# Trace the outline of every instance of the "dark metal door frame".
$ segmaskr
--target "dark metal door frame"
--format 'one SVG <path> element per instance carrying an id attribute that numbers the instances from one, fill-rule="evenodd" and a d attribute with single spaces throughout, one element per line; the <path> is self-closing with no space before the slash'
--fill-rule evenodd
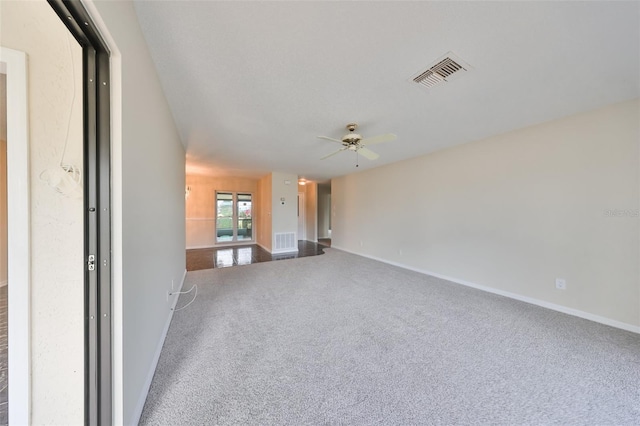
<path id="1" fill-rule="evenodd" d="M 84 252 L 85 256 L 84 293 L 85 383 L 85 423 L 89 425 L 112 425 L 112 344 L 111 233 L 110 93 L 109 50 L 80 0 L 47 0 L 83 49 L 83 94 L 84 208 Z"/>

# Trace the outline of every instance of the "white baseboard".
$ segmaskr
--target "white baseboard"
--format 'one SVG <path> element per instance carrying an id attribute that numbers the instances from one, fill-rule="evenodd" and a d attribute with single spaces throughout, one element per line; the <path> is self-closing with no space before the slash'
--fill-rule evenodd
<path id="1" fill-rule="evenodd" d="M 152 362 L 148 371 L 143 390 L 140 395 L 131 419 L 132 420 L 124 424 L 135 425 L 139 424 L 140 419 L 156 369 L 161 353 L 162 348 L 171 323 L 175 307 L 179 298 L 175 296 L 173 302 L 171 303 L 170 312 L 167 319 L 160 339 L 156 348 Z M 185 268 L 179 287 L 174 290 L 181 291 L 182 287 L 183 287 L 187 272 Z"/>
<path id="2" fill-rule="evenodd" d="M 518 294 L 497 289 L 433 272 L 413 267 L 407 265 L 377 257 L 360 253 L 338 246 L 331 246 L 333 248 L 405 269 L 439 278 L 469 287 L 495 294 L 556 311 L 596 322 L 613 327 L 640 334 L 640 326 L 633 325 L 597 315 L 587 312 Z"/>
<path id="3" fill-rule="evenodd" d="M 289 254 L 298 253 L 299 251 L 299 249 L 297 248 L 295 249 L 289 249 L 275 250 L 270 253 L 272 254 Z"/>
<path id="4" fill-rule="evenodd" d="M 186 250 L 195 249 L 202 249 L 215 248 L 215 246 L 213 245 L 201 245 L 199 246 L 188 246 L 187 245 Z"/>

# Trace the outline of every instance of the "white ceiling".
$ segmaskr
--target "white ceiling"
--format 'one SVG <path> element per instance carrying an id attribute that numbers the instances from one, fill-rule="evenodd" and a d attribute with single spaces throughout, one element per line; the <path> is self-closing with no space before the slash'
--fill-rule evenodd
<path id="1" fill-rule="evenodd" d="M 290 172 L 312 180 L 322 180 L 393 162 L 640 96 L 640 2 L 299 2 L 137 1 L 135 6 L 183 142 L 187 149 L 187 173 L 260 176 L 272 171 Z M 322 161 L 321 157 L 341 147 L 337 144 L 316 138 L 317 134 L 338 138 L 346 133 L 345 124 L 354 121 L 360 124 L 359 131 L 365 138 L 389 132 L 399 135 L 396 141 L 370 147 L 381 155 L 375 162 L 360 158 L 360 169 L 355 169 L 355 153 L 345 152 Z M 428 90 L 412 82 L 411 78 L 450 50 L 474 68 L 451 82 Z"/>

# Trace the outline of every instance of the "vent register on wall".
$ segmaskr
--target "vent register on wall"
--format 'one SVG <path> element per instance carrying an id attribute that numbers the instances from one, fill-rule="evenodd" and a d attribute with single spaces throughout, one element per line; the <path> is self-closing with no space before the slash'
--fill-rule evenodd
<path id="1" fill-rule="evenodd" d="M 275 233 L 274 238 L 273 253 L 288 251 L 293 250 L 297 250 L 296 234 L 292 232 L 288 232 L 286 233 Z"/>

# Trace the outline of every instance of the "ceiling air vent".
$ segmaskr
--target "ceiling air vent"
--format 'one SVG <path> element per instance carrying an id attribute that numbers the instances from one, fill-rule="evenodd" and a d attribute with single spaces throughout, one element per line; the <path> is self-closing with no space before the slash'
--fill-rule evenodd
<path id="1" fill-rule="evenodd" d="M 449 52 L 443 57 L 436 61 L 436 63 L 425 71 L 421 72 L 413 77 L 411 78 L 414 82 L 426 87 L 429 88 L 444 82 L 449 82 L 463 72 L 471 69 L 471 67 L 459 58 Z"/>

